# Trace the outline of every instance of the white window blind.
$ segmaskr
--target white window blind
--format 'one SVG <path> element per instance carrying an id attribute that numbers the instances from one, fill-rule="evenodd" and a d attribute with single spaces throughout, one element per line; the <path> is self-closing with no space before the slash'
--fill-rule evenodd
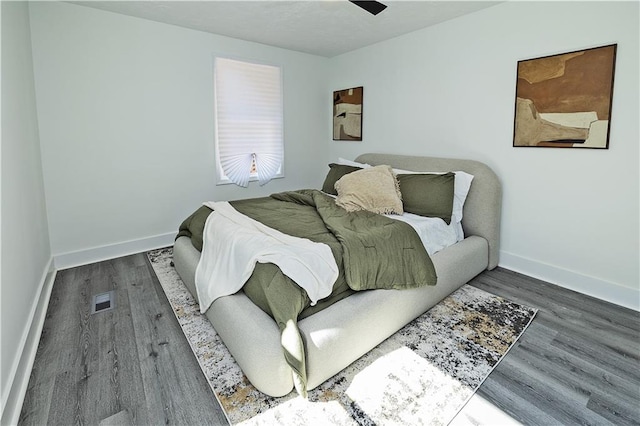
<path id="1" fill-rule="evenodd" d="M 218 174 L 222 181 L 226 179 L 245 188 L 252 177 L 256 177 L 261 186 L 282 173 L 284 151 L 283 146 L 283 110 L 282 73 L 280 67 L 217 57 L 214 61 L 215 132 L 218 163 Z"/>

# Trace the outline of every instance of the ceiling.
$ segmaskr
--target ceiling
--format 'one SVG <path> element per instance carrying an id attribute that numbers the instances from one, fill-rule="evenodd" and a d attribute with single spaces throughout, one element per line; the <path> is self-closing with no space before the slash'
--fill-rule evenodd
<path id="1" fill-rule="evenodd" d="M 499 1 L 459 1 L 455 0 L 421 1 L 382 0 L 388 7 L 376 17 L 346 0 L 260 1 L 148 1 L 75 1 L 71 3 L 235 38 L 327 57 L 331 57 L 436 24 L 495 5 Z"/>

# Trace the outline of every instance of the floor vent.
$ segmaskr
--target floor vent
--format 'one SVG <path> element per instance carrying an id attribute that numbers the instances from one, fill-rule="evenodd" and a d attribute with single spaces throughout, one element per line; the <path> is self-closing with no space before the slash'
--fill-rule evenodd
<path id="1" fill-rule="evenodd" d="M 115 307 L 115 303 L 114 290 L 104 293 L 97 294 L 93 296 L 93 301 L 91 307 L 91 314 L 102 312 L 113 309 Z"/>

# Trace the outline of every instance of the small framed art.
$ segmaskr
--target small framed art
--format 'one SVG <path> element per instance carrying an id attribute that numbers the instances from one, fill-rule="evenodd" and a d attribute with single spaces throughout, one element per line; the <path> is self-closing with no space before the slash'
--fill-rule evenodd
<path id="1" fill-rule="evenodd" d="M 538 58 L 519 61 L 517 68 L 516 96 L 513 147 L 593 148 L 606 150 L 609 146 L 609 137 L 616 52 L 617 44 L 604 46 Z"/>
<path id="2" fill-rule="evenodd" d="M 362 117 L 363 95 L 363 87 L 356 87 L 348 89 L 336 91 L 333 92 L 333 140 L 342 141 L 362 141 Z"/>

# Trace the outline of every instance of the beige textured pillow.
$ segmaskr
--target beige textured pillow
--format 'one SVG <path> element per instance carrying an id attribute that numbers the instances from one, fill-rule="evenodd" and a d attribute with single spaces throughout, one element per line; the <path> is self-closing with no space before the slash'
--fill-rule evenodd
<path id="1" fill-rule="evenodd" d="M 366 210 L 380 214 L 403 214 L 403 207 L 399 185 L 391 166 L 382 165 L 356 171 L 343 176 L 335 184 L 338 195 L 335 203 L 348 211 Z"/>

